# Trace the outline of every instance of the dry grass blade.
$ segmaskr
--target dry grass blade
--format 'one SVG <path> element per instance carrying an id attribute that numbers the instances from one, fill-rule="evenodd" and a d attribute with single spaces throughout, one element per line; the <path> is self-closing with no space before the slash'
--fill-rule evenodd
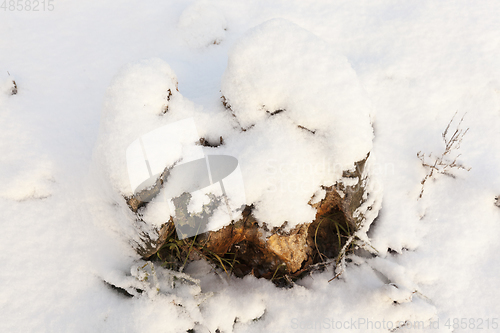
<path id="1" fill-rule="evenodd" d="M 321 252 L 318 247 L 317 242 L 317 234 L 320 226 L 323 221 L 324 220 L 320 220 L 320 221 L 317 226 L 315 232 L 314 241 L 316 249 L 319 255 L 321 260 L 324 261 L 325 261 L 324 257 L 325 257 Z M 276 270 L 275 273 L 273 274 L 276 274 Z M 273 276 L 274 278 L 274 275 Z"/>
<path id="2" fill-rule="evenodd" d="M 431 152 L 428 156 L 431 160 L 434 159 L 434 162 L 428 163 L 425 159 L 425 155 L 420 150 L 417 154 L 417 157 L 421 160 L 422 166 L 429 170 L 428 172 L 421 182 L 422 187 L 419 195 L 419 199 L 422 198 L 424 191 L 424 187 L 427 180 L 435 176 L 435 174 L 443 174 L 455 178 L 455 176 L 452 172 L 453 169 L 469 171 L 471 168 L 466 167 L 456 160 L 462 155 L 460 153 L 453 158 L 449 157 L 460 148 L 463 139 L 469 128 L 465 129 L 465 130 L 460 127 L 466 114 L 464 114 L 458 123 L 456 129 L 448 139 L 448 133 L 453 122 L 458 112 L 456 112 L 446 127 L 442 135 L 445 145 L 444 152 L 439 156 L 433 156 Z"/>

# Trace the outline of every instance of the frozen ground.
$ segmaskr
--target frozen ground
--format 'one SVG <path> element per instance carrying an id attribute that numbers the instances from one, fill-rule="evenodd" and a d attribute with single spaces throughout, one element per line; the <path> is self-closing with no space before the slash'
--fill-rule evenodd
<path id="1" fill-rule="evenodd" d="M 497 166 L 500 161 L 500 4 L 495 1 L 364 1 L 316 1 L 256 1 L 215 1 L 209 3 L 147 1 L 53 2 L 54 10 L 27 11 L 26 0 L 22 11 L 0 8 L 0 196 L 1 220 L 0 327 L 2 332 L 123 332 L 216 332 L 314 332 L 318 331 L 383 332 L 406 321 L 396 332 L 445 332 L 498 331 L 500 307 L 499 208 L 495 206 L 495 196 L 500 195 L 500 179 Z M 181 275 L 175 287 L 168 283 L 172 277 L 170 272 L 157 267 L 159 295 L 154 280 L 145 294 L 128 299 L 107 287 L 101 280 L 146 288 L 137 269 L 137 257 L 115 230 L 113 210 L 104 210 L 96 220 L 89 212 L 100 200 L 107 200 L 110 208 L 117 197 L 113 192 L 103 198 L 101 187 L 92 197 L 92 185 L 97 183 L 92 155 L 97 140 L 106 91 L 116 74 L 126 65 L 143 59 L 160 58 L 176 73 L 180 93 L 196 107 L 212 110 L 220 108 L 220 89 L 230 50 L 247 30 L 273 18 L 285 18 L 319 37 L 349 61 L 372 104 L 374 173 L 383 188 L 382 210 L 369 235 L 380 256 L 371 259 L 355 257 L 339 280 L 327 282 L 335 273 L 331 270 L 307 278 L 291 289 L 277 289 L 269 281 L 252 278 L 226 280 L 201 263 L 188 267 L 187 272 L 200 279 L 199 286 Z M 440 175 L 426 182 L 423 197 L 417 201 L 426 171 L 415 154 L 420 151 L 439 155 L 445 149 L 441 134 L 455 113 L 466 115 L 461 126 L 469 129 L 459 150 L 459 162 L 473 169 L 455 172 L 455 178 Z M 18 93 L 10 96 L 12 79 L 17 83 Z M 411 327 L 421 321 L 426 328 Z M 138 277 L 125 277 L 131 271 Z"/>

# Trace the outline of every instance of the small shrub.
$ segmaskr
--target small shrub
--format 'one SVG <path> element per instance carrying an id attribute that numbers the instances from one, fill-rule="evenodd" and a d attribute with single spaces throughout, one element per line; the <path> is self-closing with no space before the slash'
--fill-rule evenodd
<path id="1" fill-rule="evenodd" d="M 437 174 L 443 174 L 455 178 L 455 176 L 451 173 L 453 169 L 462 169 L 468 171 L 471 169 L 457 162 L 457 160 L 461 155 L 460 153 L 453 158 L 454 153 L 459 150 L 462 141 L 469 128 L 465 129 L 460 128 L 465 115 L 461 118 L 455 130 L 451 136 L 449 136 L 449 130 L 457 113 L 455 113 L 442 134 L 445 145 L 444 152 L 439 156 L 435 156 L 431 153 L 427 156 L 432 160 L 428 163 L 425 159 L 425 154 L 420 151 L 417 153 L 417 157 L 421 160 L 422 164 L 428 171 L 428 172 L 421 182 L 422 187 L 420 192 L 419 199 L 422 197 L 424 191 L 424 187 L 427 180 L 433 177 Z"/>

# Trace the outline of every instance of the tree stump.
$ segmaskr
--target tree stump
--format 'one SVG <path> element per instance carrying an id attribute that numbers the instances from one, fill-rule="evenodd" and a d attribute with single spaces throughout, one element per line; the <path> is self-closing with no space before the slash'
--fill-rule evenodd
<path id="1" fill-rule="evenodd" d="M 346 243 L 360 228 L 364 221 L 364 216 L 354 213 L 365 203 L 370 203 L 366 210 L 371 210 L 375 202 L 368 201 L 367 184 L 369 180 L 365 171 L 365 165 L 369 156 L 357 163 L 354 171 L 343 173 L 343 179 L 356 185 L 346 185 L 342 180 L 333 186 L 323 188 L 326 192 L 324 199 L 310 205 L 317 210 L 314 221 L 298 225 L 288 232 L 280 228 L 269 229 L 264 221 L 258 221 L 252 214 L 252 206 L 245 206 L 242 218 L 219 230 L 205 233 L 180 241 L 175 232 L 175 226 L 172 220 L 162 226 L 156 239 L 143 238 L 144 245 L 138 248 L 139 253 L 146 259 L 158 259 L 173 268 L 178 269 L 188 261 L 204 258 L 226 271 L 240 277 L 248 274 L 273 280 L 277 283 L 283 283 L 288 280 L 300 277 L 319 264 L 338 257 Z M 141 197 L 145 197 L 145 192 L 127 199 L 130 209 L 137 213 L 137 209 L 148 202 L 141 202 Z M 156 189 L 150 191 L 156 193 Z"/>
<path id="2" fill-rule="evenodd" d="M 112 192 L 121 195 L 116 201 L 121 210 L 116 215 L 114 229 L 120 230 L 143 258 L 160 261 L 172 269 L 181 269 L 187 262 L 204 258 L 226 271 L 240 277 L 250 274 L 284 284 L 336 258 L 341 259 L 355 245 L 369 240 L 366 234 L 381 205 L 370 169 L 373 132 L 370 120 L 370 106 L 353 70 L 346 59 L 313 34 L 285 20 L 271 20 L 251 30 L 230 51 L 228 65 L 221 82 L 222 106 L 218 112 L 208 112 L 190 102 L 179 93 L 175 75 L 167 64 L 157 59 L 128 66 L 116 77 L 108 91 L 103 116 L 98 156 Z M 199 163 L 193 156 L 201 149 L 233 157 L 240 164 L 247 195 L 244 201 L 226 200 L 226 204 L 237 202 L 239 206 L 230 222 L 207 232 L 193 234 L 187 238 L 178 236 L 175 220 L 181 218 L 189 223 L 204 218 L 225 198 L 214 194 L 198 213 L 190 214 L 191 191 L 181 191 L 170 197 L 175 207 L 168 215 L 153 214 L 156 197 L 174 187 L 171 176 L 177 163 Z M 145 133 L 152 133 L 162 126 L 183 121 L 189 117 L 201 132 L 199 137 L 186 137 L 181 130 L 177 132 L 182 142 L 171 146 L 161 140 L 173 136 L 171 126 L 149 143 L 156 142 L 156 155 L 146 158 Z M 143 189 L 131 185 L 128 155 L 132 151 L 144 156 L 148 171 L 142 171 L 154 181 Z M 314 174 L 305 172 L 278 172 L 302 163 L 323 167 L 326 160 L 331 161 L 337 168 L 316 170 Z M 270 170 L 274 172 L 272 182 L 261 178 Z M 161 168 L 152 173 L 150 166 L 154 159 Z M 285 187 L 294 182 L 299 185 L 296 193 Z M 280 164 L 277 168 L 268 162 L 276 157 Z"/>

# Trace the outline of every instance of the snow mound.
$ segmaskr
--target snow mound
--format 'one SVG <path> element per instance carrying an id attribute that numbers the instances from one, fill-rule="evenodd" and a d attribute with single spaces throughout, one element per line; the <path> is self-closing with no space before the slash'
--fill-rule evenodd
<path id="1" fill-rule="evenodd" d="M 273 226 L 280 226 L 284 221 L 288 221 L 288 227 L 314 220 L 315 210 L 307 203 L 322 186 L 331 186 L 342 177 L 342 171 L 353 169 L 355 162 L 365 159 L 371 148 L 373 135 L 370 119 L 370 105 L 353 70 L 345 57 L 334 52 L 330 46 L 308 31 L 288 21 L 281 19 L 273 19 L 251 30 L 230 51 L 227 69 L 223 76 L 222 91 L 225 103 L 244 131 L 227 139 L 226 153 L 237 157 L 241 165 L 248 204 L 255 204 L 255 217 Z"/>
<path id="2" fill-rule="evenodd" d="M 131 185 L 129 171 L 127 167 L 127 150 L 132 143 L 140 137 L 159 128 L 163 125 L 191 116 L 196 112 L 193 104 L 183 98 L 177 90 L 177 78 L 169 66 L 163 61 L 159 59 L 150 59 L 126 66 L 115 78 L 108 89 L 101 118 L 100 140 L 97 149 L 105 171 L 115 189 L 125 196 L 133 195 L 134 189 Z M 164 164 L 162 168 L 171 166 L 182 157 L 182 147 L 169 147 L 167 155 L 162 155 Z M 195 145 L 195 141 L 187 137 L 184 143 L 186 149 Z"/>
<path id="3" fill-rule="evenodd" d="M 205 1 L 198 1 L 185 9 L 179 18 L 178 27 L 184 40 L 192 47 L 199 48 L 207 46 L 211 44 L 220 44 L 225 39 L 227 24 L 225 17 L 219 9 L 211 5 Z"/>
<path id="4" fill-rule="evenodd" d="M 369 115 L 371 106 L 359 82 L 356 74 L 345 57 L 334 52 L 329 45 L 308 31 L 288 21 L 281 19 L 274 19 L 255 28 L 230 50 L 228 66 L 222 81 L 222 93 L 243 128 L 247 128 L 270 117 L 271 114 L 284 110 L 286 121 L 302 126 L 325 138 L 338 163 L 347 164 L 363 159 L 371 148 L 373 135 Z"/>
<path id="5" fill-rule="evenodd" d="M 226 193 L 231 206 L 253 205 L 255 217 L 271 227 L 280 227 L 287 221 L 286 228 L 313 221 L 317 212 L 308 202 L 325 186 L 331 186 L 342 179 L 343 171 L 355 169 L 355 163 L 366 158 L 372 146 L 373 133 L 370 121 L 370 104 L 365 97 L 354 71 L 344 57 L 333 52 L 327 44 L 309 32 L 290 22 L 283 20 L 272 20 L 252 30 L 231 50 L 227 69 L 223 76 L 222 91 L 228 110 L 206 110 L 185 99 L 177 90 L 177 79 L 171 68 L 161 59 L 145 60 L 126 67 L 116 76 L 107 92 L 102 118 L 101 138 L 98 149 L 106 176 L 120 195 L 128 197 L 137 192 L 138 187 L 130 172 L 135 166 L 127 157 L 133 155 L 138 164 L 137 179 L 157 179 L 162 171 L 175 165 L 203 158 L 205 153 L 231 156 L 237 159 L 244 185 L 235 186 L 233 193 Z M 144 218 L 154 225 L 159 226 L 168 220 L 166 204 L 154 199 L 144 212 Z M 216 212 L 209 222 L 214 230 L 223 227 L 233 219 Z M 224 143 L 215 147 L 200 147 L 200 137 L 223 139 Z M 177 197 L 182 191 L 174 192 L 175 183 L 169 179 L 161 192 L 171 198 Z M 194 197 L 189 207 L 200 206 L 205 202 Z M 227 178 L 225 187 L 235 182 Z M 184 187 L 192 180 L 185 178 Z M 170 214 L 176 214 L 171 206 Z"/>
<path id="6" fill-rule="evenodd" d="M 200 145 L 200 138 L 217 139 L 232 130 L 230 115 L 222 109 L 218 114 L 194 104 L 182 96 L 177 89 L 177 78 L 171 68 L 162 59 L 150 59 L 141 61 L 126 66 L 115 76 L 107 90 L 102 112 L 99 137 L 95 149 L 91 174 L 92 184 L 87 185 L 89 196 L 97 190 L 100 194 L 100 199 L 92 198 L 92 213 L 99 224 L 103 223 L 133 242 L 141 244 L 141 238 L 157 240 L 159 227 L 175 215 L 175 209 L 169 199 L 179 196 L 190 184 L 193 189 L 198 178 L 185 177 L 176 182 L 176 175 L 183 173 L 175 168 L 168 179 L 168 186 L 162 186 L 160 191 L 141 212 L 140 222 L 129 209 L 123 198 L 128 198 L 153 185 L 165 170 L 184 163 L 200 161 L 205 155 L 206 148 Z M 213 221 L 215 225 L 221 227 L 231 221 Z"/>

